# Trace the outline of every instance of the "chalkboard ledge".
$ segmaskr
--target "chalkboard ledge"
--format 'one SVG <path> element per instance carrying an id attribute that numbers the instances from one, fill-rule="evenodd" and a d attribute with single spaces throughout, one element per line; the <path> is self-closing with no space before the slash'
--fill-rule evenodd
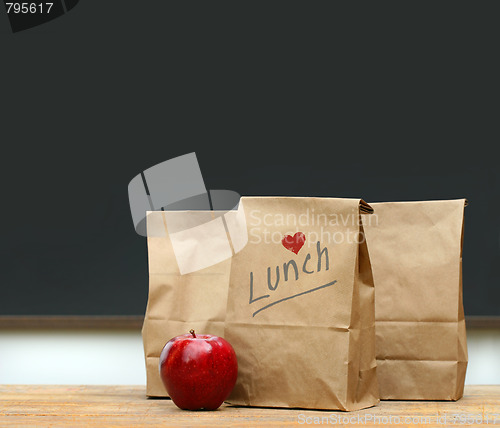
<path id="1" fill-rule="evenodd" d="M 142 315 L 112 316 L 95 316 L 93 315 L 77 316 L 7 316 L 0 316 L 0 330 L 15 329 L 126 329 L 141 330 L 144 318 Z M 467 328 L 500 328 L 500 316 L 466 316 L 466 324 Z"/>
<path id="2" fill-rule="evenodd" d="M 100 316 L 88 315 L 68 316 L 64 315 L 52 316 L 5 316 L 0 316 L 0 329 L 94 329 L 129 329 L 140 330 L 142 327 L 144 316 L 140 315 L 114 316 Z"/>

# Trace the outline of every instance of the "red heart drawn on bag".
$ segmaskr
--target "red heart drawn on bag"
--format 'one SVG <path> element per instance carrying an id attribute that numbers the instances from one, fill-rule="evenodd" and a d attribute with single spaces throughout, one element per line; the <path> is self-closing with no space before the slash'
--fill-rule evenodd
<path id="1" fill-rule="evenodd" d="M 286 249 L 291 251 L 296 254 L 298 254 L 298 253 L 304 244 L 305 240 L 306 240 L 305 235 L 301 232 L 296 232 L 293 237 L 290 235 L 285 235 L 282 240 L 282 244 Z"/>

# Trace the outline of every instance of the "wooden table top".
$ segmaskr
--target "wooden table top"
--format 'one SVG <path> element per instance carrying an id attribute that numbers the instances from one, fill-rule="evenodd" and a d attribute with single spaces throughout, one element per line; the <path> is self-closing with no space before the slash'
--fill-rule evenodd
<path id="1" fill-rule="evenodd" d="M 459 426 L 500 425 L 500 386 L 466 386 L 464 398 L 456 402 L 383 401 L 377 407 L 349 413 L 334 411 L 315 411 L 296 409 L 247 408 L 224 405 L 216 411 L 181 411 L 168 399 L 146 399 L 144 386 L 87 386 L 17 385 L 2 385 L 0 389 L 0 426 L 19 427 L 57 427 L 61 426 L 80 427 L 124 427 L 147 426 L 175 427 L 188 426 L 238 426 L 245 427 L 314 426 L 318 424 L 343 426 L 348 424 L 364 426 L 385 425 L 411 426 L 420 425 L 428 427 Z"/>

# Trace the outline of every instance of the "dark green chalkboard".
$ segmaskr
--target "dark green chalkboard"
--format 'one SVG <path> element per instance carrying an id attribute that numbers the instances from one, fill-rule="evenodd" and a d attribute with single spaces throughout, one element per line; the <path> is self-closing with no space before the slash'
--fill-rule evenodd
<path id="1" fill-rule="evenodd" d="M 345 27 L 328 19 L 334 12 L 321 11 L 317 5 L 274 10 L 231 5 L 224 8 L 200 3 L 182 6 L 173 2 L 139 3 L 127 0 L 106 2 L 82 1 L 71 12 L 39 27 L 12 35 L 5 15 L 0 14 L 2 81 L 0 127 L 2 145 L 0 271 L 0 315 L 142 315 L 146 309 L 148 277 L 146 240 L 134 232 L 128 205 L 127 183 L 144 169 L 175 156 L 196 151 L 207 189 L 231 189 L 243 195 L 276 195 L 362 197 L 367 201 L 390 201 L 467 198 L 464 253 L 464 295 L 466 315 L 500 315 L 500 292 L 497 268 L 500 262 L 499 191 L 500 174 L 493 145 L 498 145 L 498 64 L 492 60 L 500 30 L 493 20 L 499 14 L 485 13 L 479 30 L 465 24 L 455 28 L 453 22 L 427 22 L 425 36 L 411 24 L 346 18 Z M 376 16 L 368 5 L 362 15 Z"/>

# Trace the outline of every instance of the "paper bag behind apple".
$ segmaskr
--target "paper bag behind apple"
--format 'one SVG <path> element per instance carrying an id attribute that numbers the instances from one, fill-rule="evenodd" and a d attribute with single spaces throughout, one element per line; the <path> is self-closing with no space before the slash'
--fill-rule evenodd
<path id="1" fill-rule="evenodd" d="M 374 203 L 375 215 L 371 218 L 365 217 L 365 232 L 373 271 L 375 287 L 376 344 L 379 383 L 381 399 L 430 400 L 456 400 L 462 397 L 468 359 L 462 293 L 462 248 L 465 199 L 456 200 L 412 202 Z"/>
<path id="2" fill-rule="evenodd" d="M 159 357 L 162 349 L 166 342 L 173 337 L 187 333 L 192 329 L 200 333 L 222 336 L 224 324 L 231 258 L 231 248 L 223 225 L 210 223 L 219 213 L 212 211 L 154 211 L 147 214 L 149 277 L 149 297 L 142 332 L 146 364 L 147 382 L 146 395 L 160 397 L 168 395 L 159 375 Z M 220 261 L 216 263 L 215 257 L 219 257 Z"/>
<path id="3" fill-rule="evenodd" d="M 374 406 L 378 401 L 378 388 L 376 374 L 374 316 L 374 290 L 369 259 L 360 224 L 360 212 L 371 213 L 371 207 L 359 199 L 244 197 L 239 201 L 245 212 L 248 240 L 246 247 L 232 259 L 224 337 L 233 345 L 237 355 L 239 368 L 237 383 L 228 401 L 237 405 L 352 410 Z"/>

